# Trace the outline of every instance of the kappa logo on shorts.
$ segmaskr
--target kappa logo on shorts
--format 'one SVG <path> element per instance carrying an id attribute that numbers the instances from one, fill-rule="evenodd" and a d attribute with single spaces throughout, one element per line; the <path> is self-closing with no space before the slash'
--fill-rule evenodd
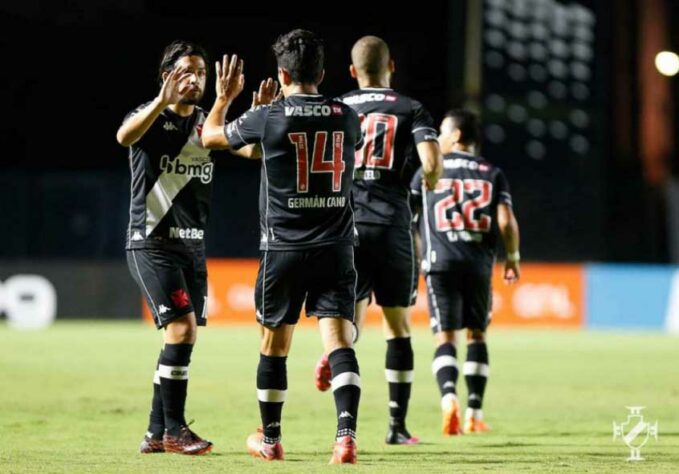
<path id="1" fill-rule="evenodd" d="M 175 307 L 181 309 L 186 308 L 189 304 L 189 298 L 186 292 L 182 289 L 179 289 L 172 292 L 170 296 Z"/>
<path id="2" fill-rule="evenodd" d="M 160 304 L 158 308 L 158 313 L 162 315 L 163 314 L 168 313 L 166 312 L 170 311 L 170 308 L 162 304 Z"/>

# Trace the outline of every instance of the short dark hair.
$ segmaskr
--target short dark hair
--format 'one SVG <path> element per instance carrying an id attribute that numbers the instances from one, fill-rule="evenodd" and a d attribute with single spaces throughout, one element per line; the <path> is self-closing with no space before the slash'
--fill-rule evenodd
<path id="1" fill-rule="evenodd" d="M 294 83 L 303 84 L 316 84 L 321 81 L 324 62 L 324 43 L 322 39 L 314 33 L 306 30 L 296 29 L 289 33 L 279 36 L 272 48 L 277 60 L 278 67 L 285 69 L 289 72 Z"/>
<path id="2" fill-rule="evenodd" d="M 466 109 L 452 109 L 445 114 L 445 118 L 450 118 L 454 121 L 455 126 L 460 132 L 460 136 L 459 143 L 466 145 L 479 145 L 481 136 L 480 125 L 477 115 Z"/>
<path id="3" fill-rule="evenodd" d="M 162 86 L 163 81 L 162 77 L 163 73 L 171 71 L 174 67 L 176 62 L 181 58 L 187 56 L 198 56 L 203 59 L 207 68 L 209 63 L 207 53 L 203 47 L 195 43 L 182 40 L 175 40 L 166 47 L 163 53 L 159 68 L 158 79 Z"/>
<path id="4" fill-rule="evenodd" d="M 380 74 L 388 68 L 390 57 L 390 52 L 387 43 L 379 37 L 370 35 L 361 38 L 352 46 L 351 55 L 352 62 L 355 68 L 367 75 L 372 76 Z"/>

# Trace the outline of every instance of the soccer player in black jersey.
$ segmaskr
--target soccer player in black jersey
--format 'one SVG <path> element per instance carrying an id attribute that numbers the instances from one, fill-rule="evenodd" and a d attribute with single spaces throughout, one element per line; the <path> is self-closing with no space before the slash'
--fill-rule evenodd
<path id="1" fill-rule="evenodd" d="M 207 71 L 207 55 L 199 45 L 176 40 L 166 48 L 159 68 L 160 90 L 158 96 L 129 113 L 116 133 L 119 144 L 129 147 L 129 161 L 131 173 L 131 193 L 130 216 L 126 245 L 128 266 L 148 303 L 158 329 L 163 328 L 164 346 L 157 363 L 153 387 L 153 397 L 149 426 L 140 448 L 141 453 L 172 452 L 187 454 L 203 454 L 212 450 L 212 443 L 202 439 L 188 428 L 184 413 L 188 379 L 188 368 L 198 326 L 206 325 L 207 277 L 204 244 L 204 235 L 209 212 L 214 162 L 202 144 L 200 136 L 207 113 L 197 106 L 204 93 Z"/>
<path id="2" fill-rule="evenodd" d="M 337 416 L 337 430 L 331 463 L 356 463 L 355 433 L 360 393 L 359 368 L 352 345 L 356 275 L 353 263 L 353 213 L 350 203 L 351 182 L 354 165 L 354 152 L 361 147 L 362 139 L 358 115 L 347 105 L 318 94 L 318 87 L 323 77 L 324 47 L 321 39 L 310 31 L 296 30 L 279 37 L 273 47 L 278 66 L 278 76 L 284 99 L 253 108 L 225 126 L 225 115 L 231 103 L 243 88 L 242 63 L 234 56 L 228 64 L 226 55 L 222 66 L 217 65 L 217 98 L 204 127 L 203 142 L 207 148 L 252 148 L 254 157 L 262 158 L 260 197 L 261 255 L 255 294 L 256 316 L 263 329 L 257 375 L 257 392 L 263 429 L 247 439 L 249 453 L 267 460 L 284 459 L 281 441 L 281 412 L 287 389 L 286 359 L 290 348 L 293 331 L 304 304 L 307 316 L 317 316 L 325 351 L 329 354 Z"/>
<path id="3" fill-rule="evenodd" d="M 433 190 L 424 190 L 419 170 L 411 182 L 411 191 L 416 198 L 413 207 L 419 208 L 420 234 L 422 242 L 422 267 L 427 285 L 431 325 L 437 346 L 432 366 L 441 394 L 441 405 L 443 416 L 442 432 L 447 435 L 461 434 L 460 410 L 456 392 L 458 373 L 456 346 L 456 331 L 467 328 L 467 352 L 463 370 L 468 391 L 468 399 L 463 432 L 483 432 L 489 429 L 482 416 L 482 402 L 489 371 L 489 362 L 485 336 L 491 304 L 491 276 L 496 254 L 498 235 L 503 239 L 506 255 L 504 278 L 507 283 L 515 283 L 519 278 L 519 228 L 513 212 L 509 185 L 502 171 L 476 154 L 480 135 L 477 117 L 469 111 L 458 109 L 450 111 L 442 122 L 439 140 L 443 154 L 443 174 Z"/>
<path id="4" fill-rule="evenodd" d="M 414 303 L 418 273 L 411 229 L 412 214 L 409 205 L 409 187 L 412 176 L 421 163 L 426 181 L 431 186 L 435 185 L 441 166 L 436 130 L 431 116 L 420 103 L 391 89 L 390 83 L 395 67 L 386 43 L 378 37 L 368 35 L 358 40 L 352 48 L 350 74 L 357 80 L 359 88 L 342 96 L 341 100 L 357 112 L 361 121 L 365 144 L 356 155 L 353 195 L 358 241 L 356 252 L 356 266 L 358 274 L 356 316 L 358 336 L 362 327 L 370 297 L 374 293 L 377 304 L 384 310 L 383 329 L 386 340 L 385 376 L 389 386 L 389 404 L 390 421 L 386 442 L 390 444 L 414 444 L 419 440 L 409 434 L 405 423 L 413 377 L 413 355 L 409 329 L 410 306 Z M 328 358 L 324 355 L 316 366 L 316 385 L 321 391 L 329 388 Z"/>

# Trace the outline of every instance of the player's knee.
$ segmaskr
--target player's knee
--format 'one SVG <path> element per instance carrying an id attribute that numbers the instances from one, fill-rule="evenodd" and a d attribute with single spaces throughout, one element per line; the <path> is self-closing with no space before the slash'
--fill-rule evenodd
<path id="1" fill-rule="evenodd" d="M 284 357 L 288 354 L 291 342 L 292 334 L 294 326 L 288 325 L 282 325 L 276 328 L 269 328 L 262 325 L 262 336 L 260 346 L 260 352 L 266 356 L 277 357 Z"/>
<path id="2" fill-rule="evenodd" d="M 169 343 L 178 344 L 194 344 L 197 336 L 197 328 L 194 315 L 191 313 L 187 315 L 170 322 L 165 329 L 165 341 Z"/>
<path id="3" fill-rule="evenodd" d="M 177 326 L 170 329 L 166 334 L 166 342 L 177 344 L 195 344 L 197 332 L 196 329 L 189 326 Z"/>
<path id="4" fill-rule="evenodd" d="M 354 332 L 353 323 L 350 321 L 338 318 L 323 318 L 319 320 L 319 325 L 324 346 L 324 350 L 328 354 L 337 349 L 353 347 Z"/>
<path id="5" fill-rule="evenodd" d="M 437 345 L 446 344 L 450 344 L 455 345 L 456 343 L 455 331 L 450 331 L 444 330 L 436 333 L 435 338 Z"/>
<path id="6" fill-rule="evenodd" d="M 484 342 L 485 340 L 485 331 L 484 331 L 480 329 L 468 329 L 467 334 L 467 340 L 470 342 Z"/>
<path id="7" fill-rule="evenodd" d="M 383 308 L 385 320 L 385 330 L 387 337 L 398 338 L 409 337 L 410 333 L 409 316 L 409 312 L 408 308 L 395 307 L 393 308 Z"/>

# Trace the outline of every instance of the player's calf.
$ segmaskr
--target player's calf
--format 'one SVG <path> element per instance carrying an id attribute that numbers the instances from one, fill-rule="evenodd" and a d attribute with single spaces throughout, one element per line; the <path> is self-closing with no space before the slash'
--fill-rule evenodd
<path id="1" fill-rule="evenodd" d="M 411 391 L 412 382 L 414 374 L 413 370 L 414 360 L 410 337 L 399 337 L 387 340 L 387 349 L 385 367 L 385 374 L 389 387 L 389 405 L 390 421 L 388 433 L 386 439 L 386 444 L 416 444 L 419 440 L 408 432 L 406 428 L 406 418 Z"/>
<path id="2" fill-rule="evenodd" d="M 446 435 L 457 435 L 462 433 L 460 418 L 460 408 L 456 393 L 456 385 L 458 377 L 458 369 L 456 355 L 456 349 L 454 345 L 450 343 L 442 343 L 436 350 L 432 364 L 432 371 L 437 381 L 441 395 L 442 423 L 442 432 Z"/>
<path id="3" fill-rule="evenodd" d="M 465 363 L 463 369 L 468 390 L 468 399 L 467 408 L 465 414 L 465 421 L 466 431 L 473 432 L 481 432 L 488 431 L 489 427 L 483 421 L 482 403 L 489 374 L 489 362 L 487 346 L 483 338 L 475 338 L 467 345 L 467 358 Z"/>
<path id="4" fill-rule="evenodd" d="M 335 454 L 340 451 L 339 457 L 334 455 L 332 459 L 338 459 L 342 462 L 355 462 L 355 444 L 358 409 L 361 394 L 359 368 L 354 349 L 345 347 L 335 350 L 328 355 L 332 374 L 332 389 L 336 407 L 337 423 Z M 353 451 L 353 455 L 341 454 Z"/>

